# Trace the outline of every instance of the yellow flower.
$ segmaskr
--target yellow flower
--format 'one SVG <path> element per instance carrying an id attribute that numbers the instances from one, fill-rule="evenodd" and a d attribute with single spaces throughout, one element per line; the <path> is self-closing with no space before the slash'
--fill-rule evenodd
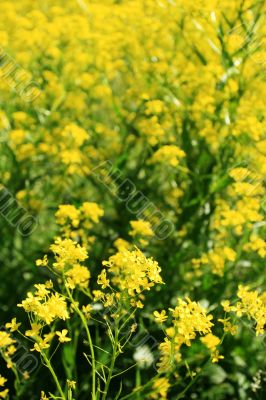
<path id="1" fill-rule="evenodd" d="M 167 393 L 170 387 L 170 384 L 168 379 L 164 377 L 160 378 L 157 378 L 154 383 L 152 387 L 153 391 L 151 395 L 150 396 L 151 399 L 157 399 L 166 400 L 167 398 Z"/>
<path id="2" fill-rule="evenodd" d="M 94 301 L 96 302 L 104 298 L 104 292 L 103 292 L 99 290 L 93 290 L 93 292 L 92 292 L 94 297 Z"/>
<path id="3" fill-rule="evenodd" d="M 0 386 L 4 386 L 4 385 L 7 380 L 7 379 L 0 375 Z"/>
<path id="4" fill-rule="evenodd" d="M 155 322 L 160 324 L 166 321 L 168 317 L 165 310 L 160 311 L 162 312 L 154 311 Z"/>
<path id="5" fill-rule="evenodd" d="M 102 217 L 104 215 L 104 211 L 97 203 L 89 202 L 84 202 L 81 207 L 80 210 L 83 216 L 91 220 L 95 223 L 98 223 L 101 216 Z"/>
<path id="6" fill-rule="evenodd" d="M 256 324 L 256 335 L 260 335 L 264 334 L 265 330 L 264 328 L 266 324 L 266 311 L 265 292 L 261 295 L 259 295 L 258 291 L 249 291 L 249 287 L 240 285 L 238 289 L 238 293 L 237 294 L 240 300 L 236 305 L 237 310 L 237 314 L 242 315 L 246 315 L 254 320 Z"/>
<path id="7" fill-rule="evenodd" d="M 110 257 L 108 261 L 104 261 L 103 265 L 107 266 L 109 271 L 112 275 L 111 280 L 114 285 L 118 286 L 121 291 L 126 290 L 130 296 L 134 296 L 135 294 L 139 294 L 144 290 L 149 290 L 157 283 L 159 284 L 163 282 L 160 273 L 161 269 L 156 261 L 151 258 L 146 258 L 144 254 L 139 249 L 131 251 L 124 249 Z"/>
<path id="8" fill-rule="evenodd" d="M 76 387 L 76 382 L 72 380 L 67 379 L 67 384 L 68 388 L 73 389 L 77 388 Z"/>
<path id="9" fill-rule="evenodd" d="M 59 338 L 59 342 L 62 343 L 71 341 L 71 338 L 69 338 L 66 336 L 68 332 L 68 330 L 67 329 L 63 329 L 62 332 L 58 331 L 56 331 L 56 336 L 57 334 Z"/>
<path id="10" fill-rule="evenodd" d="M 250 238 L 250 242 L 244 245 L 244 247 L 243 247 L 245 251 L 249 251 L 251 250 L 257 252 L 258 254 L 261 258 L 265 258 L 266 256 L 266 241 L 256 235 L 252 234 Z"/>
<path id="11" fill-rule="evenodd" d="M 89 134 L 82 128 L 73 123 L 69 124 L 63 129 L 62 136 L 66 138 L 67 140 L 72 139 L 74 145 L 80 146 L 89 138 Z"/>
<path id="12" fill-rule="evenodd" d="M 165 145 L 155 152 L 149 161 L 150 164 L 154 164 L 159 163 L 169 165 L 172 167 L 175 167 L 179 165 L 181 159 L 185 157 L 185 152 L 177 146 L 173 145 Z"/>
<path id="13" fill-rule="evenodd" d="M 63 271 L 67 269 L 73 265 L 83 261 L 87 259 L 88 255 L 86 249 L 70 239 L 65 239 L 57 238 L 54 244 L 50 246 L 50 248 L 54 254 L 56 261 L 53 265 L 54 268 L 59 271 Z"/>
<path id="14" fill-rule="evenodd" d="M 67 308 L 67 304 L 63 296 L 56 292 L 44 298 L 36 296 L 29 292 L 26 299 L 22 301 L 22 303 L 17 306 L 24 308 L 25 312 L 32 313 L 47 324 L 49 324 L 57 318 L 64 320 L 70 317 L 69 316 Z"/>
<path id="15" fill-rule="evenodd" d="M 36 265 L 39 266 L 47 266 L 48 264 L 48 259 L 46 254 L 43 258 L 44 259 L 37 259 L 36 261 Z"/>
<path id="16" fill-rule="evenodd" d="M 221 302 L 221 304 L 225 312 L 229 312 L 231 311 L 230 302 L 229 300 L 225 300 Z"/>
<path id="17" fill-rule="evenodd" d="M 49 399 L 46 395 L 44 391 L 41 391 L 41 395 L 40 400 L 49 400 Z"/>
<path id="18" fill-rule="evenodd" d="M 39 332 L 42 327 L 40 324 L 36 323 L 32 323 L 31 326 L 31 330 L 27 330 L 25 333 L 25 336 L 32 337 L 37 337 L 39 333 Z"/>
<path id="19" fill-rule="evenodd" d="M 50 293 L 45 284 L 36 284 L 33 286 L 37 289 L 35 293 L 36 297 L 39 297 L 41 299 L 45 299 L 49 294 Z"/>
<path id="20" fill-rule="evenodd" d="M 11 322 L 12 323 L 6 323 L 5 327 L 11 331 L 12 332 L 17 331 L 19 327 L 21 324 L 22 323 L 17 323 L 16 318 L 13 318 Z"/>
<path id="21" fill-rule="evenodd" d="M 5 399 L 8 395 L 9 389 L 5 389 L 5 390 L 0 392 L 0 398 Z"/>
<path id="22" fill-rule="evenodd" d="M 233 335 L 236 335 L 237 331 L 237 326 L 232 324 L 233 323 L 231 323 L 229 318 L 225 318 L 227 319 L 218 319 L 218 321 L 222 323 L 224 326 L 224 332 L 229 333 Z"/>
<path id="23" fill-rule="evenodd" d="M 131 306 L 134 307 L 139 308 L 143 308 L 144 306 L 144 304 L 139 300 L 136 301 L 133 297 L 130 301 Z"/>
<path id="24" fill-rule="evenodd" d="M 34 345 L 32 349 L 29 350 L 33 351 L 36 351 L 40 353 L 44 350 L 50 347 L 50 344 L 44 341 L 40 341 L 39 343 L 34 343 Z"/>
<path id="25" fill-rule="evenodd" d="M 11 338 L 10 334 L 4 331 L 0 331 L 0 348 L 3 348 L 8 346 L 16 342 L 15 341 L 15 340 Z"/>
<path id="26" fill-rule="evenodd" d="M 154 236 L 154 233 L 151 227 L 151 224 L 147 221 L 142 220 L 138 220 L 136 221 L 130 221 L 130 226 L 131 224 L 132 229 L 129 233 L 130 235 L 134 237 L 137 236 L 147 236 L 149 237 Z"/>
<path id="27" fill-rule="evenodd" d="M 256 324 L 255 328 L 256 330 L 256 335 L 260 335 L 264 334 L 265 330 L 266 320 L 266 292 L 263 292 L 260 296 L 257 290 L 251 291 L 248 286 L 239 285 L 237 294 L 240 300 L 233 306 L 229 307 L 229 301 L 227 300 L 223 301 L 222 304 L 226 312 L 227 311 L 235 312 L 238 317 L 246 316 L 250 319 L 254 320 Z"/>
<path id="28" fill-rule="evenodd" d="M 185 301 L 179 298 L 178 301 L 178 305 L 172 310 L 172 314 L 174 318 L 174 325 L 178 332 L 179 341 L 184 343 L 190 347 L 190 341 L 196 337 L 196 333 L 206 334 L 211 332 L 211 328 L 214 324 L 210 321 L 213 319 L 212 315 L 207 315 L 206 310 L 198 303 L 191 301 L 188 297 Z"/>
<path id="29" fill-rule="evenodd" d="M 82 312 L 85 314 L 86 318 L 90 318 L 90 315 L 93 309 L 93 307 L 89 304 L 85 306 L 82 306 Z"/>
<path id="30" fill-rule="evenodd" d="M 109 282 L 110 282 L 106 275 L 106 271 L 104 268 L 98 276 L 97 281 L 97 282 L 103 289 L 109 286 Z"/>
<path id="31" fill-rule="evenodd" d="M 216 336 L 211 333 L 209 333 L 200 339 L 203 344 L 211 351 L 211 354 L 212 362 L 215 363 L 219 361 L 219 359 L 223 359 L 224 357 L 220 355 L 217 349 L 217 347 L 220 343 L 220 339 Z"/>
<path id="32" fill-rule="evenodd" d="M 175 371 L 175 364 L 181 360 L 181 354 L 180 349 L 183 344 L 190 346 L 192 341 L 196 338 L 197 333 L 207 335 L 211 333 L 211 327 L 213 326 L 212 319 L 212 315 L 207 315 L 205 310 L 201 305 L 186 298 L 186 302 L 179 297 L 177 306 L 173 309 L 169 309 L 173 318 L 171 327 L 166 329 L 167 338 L 165 337 L 164 342 L 159 345 L 160 355 L 160 359 L 158 363 L 159 372 L 170 372 L 172 368 Z M 163 323 L 165 316 L 165 310 L 162 314 L 155 312 L 155 316 L 161 323 L 161 316 Z"/>
<path id="33" fill-rule="evenodd" d="M 72 289 L 73 289 L 77 286 L 81 287 L 82 288 L 87 288 L 89 284 L 90 275 L 90 271 L 85 267 L 78 264 L 75 264 L 71 269 L 66 272 L 67 280 L 67 285 Z"/>
<path id="34" fill-rule="evenodd" d="M 235 261 L 236 257 L 236 252 L 232 249 L 228 247 L 224 247 L 223 249 L 224 253 L 226 259 L 232 262 Z"/>
<path id="35" fill-rule="evenodd" d="M 23 372 L 23 377 L 25 380 L 29 380 L 30 378 L 30 373 L 29 375 L 28 371 L 24 371 L 26 372 Z"/>
<path id="36" fill-rule="evenodd" d="M 114 293 L 108 294 L 110 293 L 107 293 L 104 298 L 104 302 L 103 303 L 104 307 L 112 307 L 114 304 L 115 299 L 115 295 Z"/>
<path id="37" fill-rule="evenodd" d="M 146 106 L 145 114 L 147 115 L 154 114 L 159 114 L 163 111 L 164 105 L 164 103 L 162 101 L 158 100 L 154 100 L 146 102 L 145 106 Z"/>
<path id="38" fill-rule="evenodd" d="M 129 242 L 121 238 L 119 238 L 115 240 L 114 244 L 115 248 L 119 251 L 126 250 L 130 250 L 130 249 L 132 246 Z"/>
<path id="39" fill-rule="evenodd" d="M 8 356 L 13 356 L 11 355 L 15 354 L 16 350 L 17 350 L 15 346 L 13 345 L 11 345 L 7 348 L 6 353 Z"/>
<path id="40" fill-rule="evenodd" d="M 200 339 L 210 350 L 214 350 L 219 344 L 220 343 L 220 339 L 216 336 L 211 333 L 208 334 Z"/>
<path id="41" fill-rule="evenodd" d="M 70 222 L 70 223 L 73 227 L 77 227 L 79 224 L 79 218 L 80 214 L 79 210 L 77 210 L 75 206 L 71 205 L 60 205 L 58 210 L 55 215 L 57 223 L 61 225 L 65 225 Z"/>
<path id="42" fill-rule="evenodd" d="M 48 349 L 50 346 L 52 339 L 53 339 L 55 334 L 52 332 L 49 333 L 44 335 L 44 338 L 39 337 L 35 338 L 36 342 L 31 350 L 32 351 L 36 351 L 42 353 L 42 351 Z"/>

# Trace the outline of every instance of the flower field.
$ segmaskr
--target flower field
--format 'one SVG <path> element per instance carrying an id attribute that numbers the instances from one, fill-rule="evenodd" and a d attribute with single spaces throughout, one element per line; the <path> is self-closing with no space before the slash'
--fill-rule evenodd
<path id="1" fill-rule="evenodd" d="M 259 0 L 27 0 L 14 1 L 0 0 L 0 307 L 0 399 L 15 400 L 187 400 L 261 400 L 266 398 L 266 283 L 265 279 L 266 237 L 265 211 L 266 141 L 266 2 Z"/>

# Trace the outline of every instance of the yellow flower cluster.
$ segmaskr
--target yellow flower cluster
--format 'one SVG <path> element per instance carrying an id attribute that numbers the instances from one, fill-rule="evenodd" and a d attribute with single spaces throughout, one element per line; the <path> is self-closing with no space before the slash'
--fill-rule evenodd
<path id="1" fill-rule="evenodd" d="M 24 332 L 14 317 L 0 333 L 0 351 L 10 369 L 16 371 L 12 357 L 16 351 L 16 343 L 10 333 L 16 332 L 33 343 L 31 350 L 39 351 L 42 362 L 49 370 L 56 386 L 55 394 L 41 392 L 41 398 L 74 399 L 84 392 L 96 398 L 144 398 L 159 399 L 193 397 L 191 392 L 180 393 L 176 382 L 178 365 L 185 364 L 191 345 L 195 340 L 203 358 L 210 353 L 213 363 L 222 358 L 217 348 L 223 343 L 218 330 L 235 335 L 238 328 L 232 318 L 245 317 L 255 322 L 257 336 L 265 330 L 266 294 L 244 285 L 260 286 L 263 278 L 257 272 L 266 254 L 264 213 L 266 161 L 265 118 L 266 83 L 265 78 L 265 2 L 258 0 L 64 0 L 37 2 L 30 0 L 10 1 L 2 0 L 0 16 L 0 190 L 10 189 L 9 203 L 18 202 L 22 210 L 38 221 L 38 229 L 28 235 L 18 234 L 13 220 L 6 223 L 12 212 L 4 214 L 5 204 L 1 196 L 2 231 L 3 275 L 15 273 L 39 283 L 38 274 L 52 280 L 34 285 L 19 306 L 28 314 L 30 326 Z M 152 324 L 151 310 L 165 308 L 153 313 L 158 326 L 152 327 L 157 338 L 163 334 L 157 330 L 162 324 L 164 339 L 160 346 L 159 372 L 152 379 L 150 372 L 132 379 L 133 368 L 128 363 L 127 345 L 133 333 L 142 334 L 147 321 Z M 206 309 L 192 299 L 203 293 L 216 319 L 216 304 L 225 296 L 230 299 L 239 284 L 239 276 L 243 285 L 239 287 L 236 305 L 224 300 L 224 311 L 231 314 L 217 319 L 223 325 L 216 324 Z M 89 374 L 78 368 L 80 386 L 76 392 L 74 364 L 84 354 L 89 366 Z M 38 270 L 24 273 L 25 260 L 36 260 L 42 247 L 52 254 L 43 254 L 36 262 Z M 156 226 L 165 221 L 173 229 L 164 240 L 160 240 Z M 58 346 L 66 343 L 64 350 L 55 356 L 62 369 L 58 378 L 51 364 Z M 128 385 L 116 386 L 122 373 L 119 366 L 125 366 Z M 21 398 L 16 376 L 15 393 L 10 389 L 11 396 Z M 9 397 L 8 389 L 0 389 L 0 398 Z M 167 309 L 179 293 L 176 308 Z M 34 383 L 28 397 L 37 396 Z M 7 381 L 0 375 L 0 388 Z M 145 294 L 156 286 L 158 292 Z M 115 359 L 126 354 L 117 365 Z M 204 397 L 215 397 L 214 391 Z M 241 346 L 246 338 L 239 337 Z M 90 268 L 86 264 L 90 253 Z M 96 318 L 94 313 L 103 310 Z"/>
<path id="2" fill-rule="evenodd" d="M 139 220 L 135 221 L 130 221 L 130 224 L 132 229 L 129 233 L 132 237 L 139 236 L 149 237 L 154 236 L 154 232 L 152 231 L 151 224 L 147 221 L 142 220 Z"/>
<path id="3" fill-rule="evenodd" d="M 17 343 L 15 339 L 11 336 L 11 332 L 17 331 L 20 325 L 21 324 L 17 323 L 16 318 L 13 318 L 11 322 L 5 324 L 5 327 L 7 331 L 0 331 L 0 353 L 5 361 L 8 369 L 14 369 L 16 364 L 15 363 L 14 356 L 17 350 Z M 2 393 L 3 393 L 3 395 L 8 393 L 8 389 L 5 389 Z M 0 383 L 1 381 L 1 375 L 0 377 Z M 0 384 L 0 386 L 4 386 L 2 385 Z"/>
<path id="4" fill-rule="evenodd" d="M 73 289 L 78 286 L 82 288 L 87 288 L 89 284 L 89 280 L 91 275 L 87 267 L 80 264 L 88 258 L 88 254 L 85 248 L 70 239 L 57 238 L 54 243 L 50 247 L 55 257 L 55 262 L 52 263 L 52 268 L 58 273 L 66 279 L 66 283 L 67 287 Z M 36 262 L 37 266 L 44 266 L 49 268 L 49 265 L 47 256 L 46 254 L 42 260 L 37 260 Z"/>
<path id="5" fill-rule="evenodd" d="M 223 356 L 219 355 L 219 353 L 217 349 L 217 347 L 220 343 L 221 342 L 219 338 L 211 333 L 208 334 L 201 338 L 201 342 L 211 351 L 212 362 L 215 363 L 219 361 L 219 359 L 225 358 Z"/>
<path id="6" fill-rule="evenodd" d="M 60 205 L 55 215 L 57 223 L 61 226 L 61 232 L 64 237 L 70 237 L 74 239 L 80 237 L 84 243 L 88 240 L 87 230 L 90 230 L 94 225 L 99 223 L 100 217 L 102 217 L 104 213 L 103 209 L 96 203 L 92 202 L 84 202 L 78 209 L 73 205 L 66 204 L 64 205 Z"/>
<path id="7" fill-rule="evenodd" d="M 79 244 L 69 239 L 56 238 L 55 243 L 50 246 L 50 248 L 55 256 L 55 261 L 57 261 L 52 264 L 54 268 L 59 271 L 64 271 L 68 269 L 74 265 L 87 259 L 88 255 L 86 249 Z"/>
<path id="8" fill-rule="evenodd" d="M 265 330 L 266 320 L 266 292 L 264 292 L 260 295 L 257 290 L 253 291 L 250 290 L 249 287 L 240 285 L 237 294 L 240 300 L 234 305 L 230 305 L 230 303 L 228 300 L 221 302 L 225 312 L 234 312 L 239 317 L 245 316 L 249 319 L 254 320 L 255 324 L 256 334 L 260 335 L 264 334 Z"/>
<path id="9" fill-rule="evenodd" d="M 108 261 L 103 261 L 103 265 L 106 266 L 110 275 L 111 282 L 122 291 L 127 291 L 129 295 L 133 297 L 137 294 L 141 294 L 144 290 L 150 290 L 154 285 L 163 283 L 160 273 L 161 269 L 156 261 L 151 258 L 148 258 L 138 249 L 132 251 L 122 250 L 110 257 Z"/>
<path id="10" fill-rule="evenodd" d="M 69 123 L 71 124 L 66 125 L 60 134 L 61 139 L 58 151 L 63 164 L 67 165 L 67 171 L 70 175 L 75 174 L 84 174 L 88 173 L 89 169 L 86 165 L 86 159 L 82 151 L 82 145 L 88 140 L 89 136 L 85 130 L 73 123 Z M 47 71 L 46 74 L 49 80 L 49 71 Z"/>
<path id="11" fill-rule="evenodd" d="M 157 150 L 149 161 L 149 163 L 154 164 L 158 163 L 168 165 L 172 167 L 177 167 L 179 164 L 181 159 L 185 157 L 185 152 L 177 146 L 173 145 L 164 145 L 166 146 L 162 146 L 159 150 Z"/>
<path id="12" fill-rule="evenodd" d="M 219 355 L 217 348 L 220 342 L 220 339 L 214 335 L 211 330 L 214 324 L 211 322 L 213 318 L 212 314 L 208 315 L 206 311 L 199 303 L 192 301 L 188 298 L 185 300 L 178 298 L 178 305 L 173 309 L 169 309 L 172 321 L 172 325 L 168 328 L 164 329 L 167 335 L 159 347 L 161 355 L 158 365 L 160 372 L 166 372 L 174 369 L 176 365 L 181 359 L 181 354 L 180 350 L 183 344 L 187 346 L 191 346 L 191 341 L 196 339 L 197 334 L 204 335 L 201 340 L 207 348 L 211 351 L 212 361 L 216 362 L 223 357 Z M 155 319 L 157 323 L 162 323 L 167 320 L 166 310 L 164 310 L 160 313 L 154 312 Z"/>
<path id="13" fill-rule="evenodd" d="M 26 312 L 34 315 L 37 321 L 50 325 L 54 320 L 58 318 L 64 320 L 70 317 L 67 308 L 67 302 L 63 296 L 56 292 L 51 292 L 51 283 L 49 282 L 46 284 L 36 284 L 35 287 L 36 289 L 34 293 L 29 292 L 26 299 L 21 302 L 18 306 L 23 308 Z"/>
<path id="14" fill-rule="evenodd" d="M 0 385 L 1 389 L 0 394 L 0 398 L 5 399 L 7 397 L 9 390 L 10 389 L 6 389 L 2 390 L 2 388 L 5 384 L 7 381 L 6 377 L 5 379 L 1 374 L 0 377 Z"/>
<path id="15" fill-rule="evenodd" d="M 149 398 L 154 399 L 158 399 L 165 400 L 168 398 L 167 395 L 170 385 L 169 380 L 165 377 L 164 377 L 157 378 L 152 387 L 153 391 L 150 396 Z"/>
<path id="16" fill-rule="evenodd" d="M 1 331 L 0 334 L 0 346 L 1 348 L 6 347 L 14 343 L 15 342 L 7 332 L 3 331 Z"/>
<path id="17" fill-rule="evenodd" d="M 180 344 L 185 344 L 190 347 L 191 340 L 195 339 L 197 332 L 201 334 L 205 334 L 209 333 L 213 324 L 211 321 L 213 319 L 212 315 L 207 315 L 205 309 L 201 305 L 196 302 L 192 301 L 189 298 L 185 300 L 178 299 L 178 304 L 175 308 L 170 310 L 173 318 L 173 323 L 177 330 L 179 335 L 178 340 Z"/>
<path id="18" fill-rule="evenodd" d="M 265 258 L 266 256 L 266 241 L 254 234 L 252 234 L 250 238 L 250 241 L 243 246 L 244 250 L 249 251 L 251 250 L 258 253 L 258 254 L 261 258 Z"/>
<path id="19" fill-rule="evenodd" d="M 228 247 L 223 247 L 225 248 L 215 248 L 211 250 L 207 253 L 202 255 L 200 259 L 192 259 L 192 263 L 197 272 L 197 269 L 201 266 L 207 265 L 210 266 L 212 272 L 220 276 L 223 276 L 226 261 L 233 262 L 235 261 L 236 257 L 236 252 L 232 249 Z M 203 272 L 199 271 L 200 275 Z"/>
<path id="20" fill-rule="evenodd" d="M 237 236 L 243 235 L 244 230 L 252 228 L 252 224 L 259 222 L 263 220 L 263 216 L 261 208 L 262 201 L 265 191 L 263 187 L 263 174 L 260 172 L 255 172 L 245 168 L 236 168 L 229 171 L 229 176 L 233 178 L 234 182 L 228 187 L 227 192 L 233 206 L 227 201 L 220 199 L 217 200 L 217 206 L 213 222 L 213 228 L 219 231 L 219 235 L 224 239 L 228 233 L 232 229 Z"/>
<path id="21" fill-rule="evenodd" d="M 70 226 L 75 227 L 79 226 L 79 211 L 75 206 L 71 205 L 60 205 L 58 210 L 55 215 L 58 224 L 61 225 L 66 225 L 69 221 Z"/>

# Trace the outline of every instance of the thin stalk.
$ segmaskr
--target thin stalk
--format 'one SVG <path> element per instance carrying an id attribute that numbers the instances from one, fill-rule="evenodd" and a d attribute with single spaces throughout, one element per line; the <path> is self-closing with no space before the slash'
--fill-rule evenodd
<path id="1" fill-rule="evenodd" d="M 63 391 L 61 386 L 59 382 L 56 374 L 51 364 L 49 359 L 48 358 L 45 353 L 41 353 L 42 356 L 45 362 L 45 364 L 49 370 L 54 380 L 58 390 L 63 400 L 66 400 L 66 398 Z"/>
<path id="2" fill-rule="evenodd" d="M 83 314 L 79 308 L 77 306 L 68 288 L 67 287 L 67 292 L 75 310 L 79 316 L 85 329 L 87 336 L 89 344 L 91 354 L 92 370 L 92 400 L 96 400 L 96 370 L 95 355 L 91 336 L 86 320 Z"/>
<path id="3" fill-rule="evenodd" d="M 107 379 L 104 389 L 102 400 L 106 400 L 106 398 L 111 380 L 113 375 L 113 373 L 116 357 L 117 352 L 118 334 L 118 329 L 116 323 L 115 324 L 115 333 L 114 340 L 112 357 Z"/>

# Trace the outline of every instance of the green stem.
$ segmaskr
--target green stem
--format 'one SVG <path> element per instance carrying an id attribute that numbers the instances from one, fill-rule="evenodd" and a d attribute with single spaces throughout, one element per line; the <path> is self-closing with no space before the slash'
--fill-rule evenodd
<path id="1" fill-rule="evenodd" d="M 61 386 L 59 382 L 56 374 L 50 362 L 50 361 L 44 352 L 41 354 L 45 362 L 45 364 L 49 370 L 51 374 L 52 375 L 58 390 L 63 400 L 66 400 L 66 398 L 63 391 Z"/>
<path id="2" fill-rule="evenodd" d="M 141 385 L 141 374 L 140 369 L 137 365 L 136 374 L 136 387 L 140 387 Z M 140 393 L 137 393 L 136 396 L 136 400 L 141 400 Z"/>
<path id="3" fill-rule="evenodd" d="M 183 391 L 177 396 L 176 400 L 178 400 L 184 397 L 185 393 L 189 390 L 191 386 L 193 386 L 196 381 L 198 380 L 198 375 L 195 379 L 191 380 L 191 381 Z"/>
<path id="4" fill-rule="evenodd" d="M 110 367 L 109 370 L 107 380 L 105 384 L 102 400 L 105 400 L 108 392 L 109 387 L 113 374 L 114 367 L 116 358 L 117 351 L 118 335 L 118 329 L 116 323 L 115 324 L 115 334 L 114 339 L 113 350 Z"/>
<path id="5" fill-rule="evenodd" d="M 195 378 L 190 381 L 190 382 L 182 392 L 177 396 L 176 400 L 182 399 L 186 393 L 197 381 L 200 377 L 202 372 L 210 362 L 209 358 L 203 366 L 202 365 L 201 371 Z"/>
<path id="6" fill-rule="evenodd" d="M 95 355 L 91 336 L 86 320 L 83 314 L 79 308 L 77 307 L 76 303 L 71 294 L 68 288 L 67 287 L 67 292 L 75 310 L 79 316 L 85 329 L 87 336 L 89 344 L 91 354 L 92 370 L 92 400 L 96 400 L 96 370 Z"/>
<path id="7" fill-rule="evenodd" d="M 18 396 L 20 395 L 21 387 L 19 376 L 18 372 L 16 368 L 16 365 L 12 363 L 11 365 L 11 369 L 15 376 L 14 387 L 15 387 L 16 395 Z M 2 353 L 4 352 L 0 352 L 0 354 L 3 358 L 5 360 L 6 364 L 8 364 L 10 360 L 9 361 L 9 357 L 7 357 Z"/>
<path id="8" fill-rule="evenodd" d="M 137 388 L 132 392 L 120 398 L 119 400 L 123 400 L 128 399 L 133 396 L 136 398 L 135 395 L 137 394 L 139 395 L 143 390 L 147 388 L 151 385 L 158 375 L 157 375 L 145 384 Z"/>

